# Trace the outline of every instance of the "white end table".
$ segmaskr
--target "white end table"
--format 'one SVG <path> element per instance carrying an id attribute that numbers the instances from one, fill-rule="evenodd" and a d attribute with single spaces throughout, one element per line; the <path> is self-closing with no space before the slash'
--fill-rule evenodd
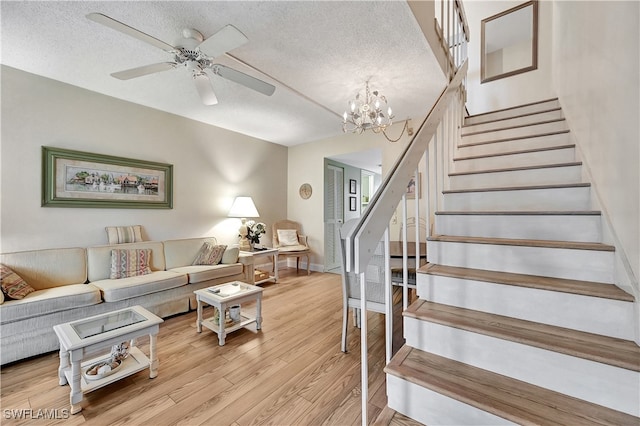
<path id="1" fill-rule="evenodd" d="M 277 282 L 278 278 L 278 256 L 279 250 L 276 248 L 269 248 L 265 249 L 255 249 L 251 251 L 240 251 L 240 253 L 246 256 L 251 256 L 254 262 L 250 264 L 248 273 L 249 275 L 250 283 L 255 285 L 270 281 Z M 255 280 L 255 265 L 260 258 L 270 258 L 273 265 L 273 274 L 263 279 Z"/>
<path id="2" fill-rule="evenodd" d="M 263 288 L 237 281 L 232 282 L 194 291 L 197 302 L 197 314 L 196 329 L 199 334 L 202 330 L 202 325 L 218 334 L 219 344 L 222 347 L 225 343 L 225 339 L 227 334 L 255 323 L 257 331 L 261 329 L 261 303 Z M 230 324 L 228 327 L 225 320 L 225 311 L 229 306 L 256 300 L 256 313 L 255 317 L 249 317 L 241 314 L 240 321 Z M 218 322 L 216 322 L 214 317 L 207 319 L 203 319 L 203 302 L 217 308 L 219 313 Z"/>
<path id="3" fill-rule="evenodd" d="M 150 378 L 155 378 L 158 373 L 158 361 L 156 347 L 157 335 L 159 331 L 159 325 L 163 320 L 140 306 L 131 307 L 87 318 L 53 326 L 60 343 L 60 363 L 58 371 L 60 385 L 70 384 L 70 395 L 71 413 L 76 414 L 82 410 L 81 403 L 84 394 L 102 387 L 147 368 L 150 370 Z M 84 361 L 87 356 L 110 348 L 127 341 L 131 341 L 128 357 L 123 360 L 121 366 L 111 374 L 95 380 L 88 380 L 82 372 L 88 367 L 95 363 L 109 358 L 108 354 Z M 149 357 L 133 345 L 135 339 L 145 335 L 149 335 L 150 341 Z"/>

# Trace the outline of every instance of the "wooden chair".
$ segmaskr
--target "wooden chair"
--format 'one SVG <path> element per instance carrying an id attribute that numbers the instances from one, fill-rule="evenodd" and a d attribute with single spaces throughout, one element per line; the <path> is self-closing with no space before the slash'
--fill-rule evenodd
<path id="1" fill-rule="evenodd" d="M 307 274 L 310 275 L 310 257 L 311 251 L 308 245 L 307 237 L 301 234 L 301 225 L 297 222 L 289 220 L 282 220 L 275 222 L 272 226 L 272 239 L 273 247 L 278 249 L 278 259 L 283 258 L 296 257 L 296 270 L 299 270 L 299 261 L 301 257 L 306 257 Z"/>
<path id="2" fill-rule="evenodd" d="M 409 259 L 409 264 L 407 270 L 407 279 L 408 287 L 415 289 L 417 285 L 416 276 L 416 261 L 415 257 Z M 415 239 L 416 217 L 407 217 L 407 244 L 415 244 Z M 391 280 L 394 285 L 402 285 L 403 281 L 403 268 L 392 263 L 391 268 Z M 420 217 L 418 221 L 418 225 L 421 239 L 426 236 L 426 221 L 424 218 Z M 422 253 L 418 263 L 421 267 L 426 261 L 426 253 Z M 403 241 L 402 225 L 401 223 L 398 238 L 399 243 Z"/>
<path id="3" fill-rule="evenodd" d="M 340 254 L 342 262 L 343 317 L 341 350 L 346 353 L 347 349 L 348 313 L 350 308 L 354 308 L 354 320 L 355 326 L 360 327 L 361 305 L 360 298 L 360 284 L 357 276 L 351 272 L 345 272 L 346 257 L 345 252 L 345 237 L 359 219 L 353 219 L 344 223 L 340 229 Z M 383 245 L 381 242 L 378 246 L 367 267 L 365 275 L 367 280 L 367 310 L 385 314 L 385 292 L 384 279 L 385 275 L 384 266 L 384 260 Z"/>

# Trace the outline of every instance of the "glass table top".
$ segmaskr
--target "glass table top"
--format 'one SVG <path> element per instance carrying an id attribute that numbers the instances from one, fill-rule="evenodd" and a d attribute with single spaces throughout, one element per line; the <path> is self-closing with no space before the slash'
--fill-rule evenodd
<path id="1" fill-rule="evenodd" d="M 127 310 L 111 313 L 95 318 L 79 321 L 71 324 L 71 326 L 80 338 L 83 339 L 135 324 L 146 320 L 146 318 L 133 310 L 129 309 Z"/>

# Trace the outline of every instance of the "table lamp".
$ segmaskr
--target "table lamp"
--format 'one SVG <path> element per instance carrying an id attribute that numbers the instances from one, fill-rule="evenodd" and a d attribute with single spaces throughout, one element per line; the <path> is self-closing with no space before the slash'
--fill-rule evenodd
<path id="1" fill-rule="evenodd" d="M 227 217 L 232 217 L 241 218 L 241 226 L 239 230 L 240 239 L 239 244 L 239 249 L 243 251 L 250 251 L 251 249 L 250 243 L 247 237 L 248 232 L 246 224 L 246 218 L 256 218 L 260 216 L 251 197 L 245 196 L 239 196 L 235 198 Z"/>

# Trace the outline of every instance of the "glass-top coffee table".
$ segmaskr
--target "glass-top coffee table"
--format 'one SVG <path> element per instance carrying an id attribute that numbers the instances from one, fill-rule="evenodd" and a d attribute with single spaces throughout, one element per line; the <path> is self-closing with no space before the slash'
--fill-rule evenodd
<path id="1" fill-rule="evenodd" d="M 58 371 L 60 385 L 70 384 L 70 395 L 71 413 L 76 414 L 82 410 L 81 403 L 84 394 L 100 388 L 144 369 L 150 368 L 150 379 L 158 375 L 158 362 L 156 348 L 156 342 L 160 324 L 163 320 L 140 306 L 132 307 L 58 325 L 53 327 L 60 343 L 60 365 Z M 104 364 L 110 359 L 110 353 L 88 360 L 84 360 L 90 355 L 102 352 L 127 341 L 131 341 L 127 357 L 111 370 L 93 374 L 88 371 L 91 367 Z M 134 339 L 148 334 L 150 341 L 149 358 L 134 344 Z"/>
<path id="2" fill-rule="evenodd" d="M 201 333 L 203 325 L 218 334 L 219 344 L 222 347 L 225 343 L 225 339 L 227 334 L 249 325 L 255 323 L 257 331 L 261 329 L 261 303 L 263 288 L 237 281 L 232 282 L 194 291 L 197 302 L 197 320 L 196 324 L 197 332 Z M 256 316 L 252 317 L 240 314 L 237 321 L 227 323 L 225 313 L 229 307 L 254 300 L 256 301 Z M 203 319 L 203 303 L 209 304 L 218 310 L 219 314 L 216 322 L 215 313 L 213 318 Z"/>

